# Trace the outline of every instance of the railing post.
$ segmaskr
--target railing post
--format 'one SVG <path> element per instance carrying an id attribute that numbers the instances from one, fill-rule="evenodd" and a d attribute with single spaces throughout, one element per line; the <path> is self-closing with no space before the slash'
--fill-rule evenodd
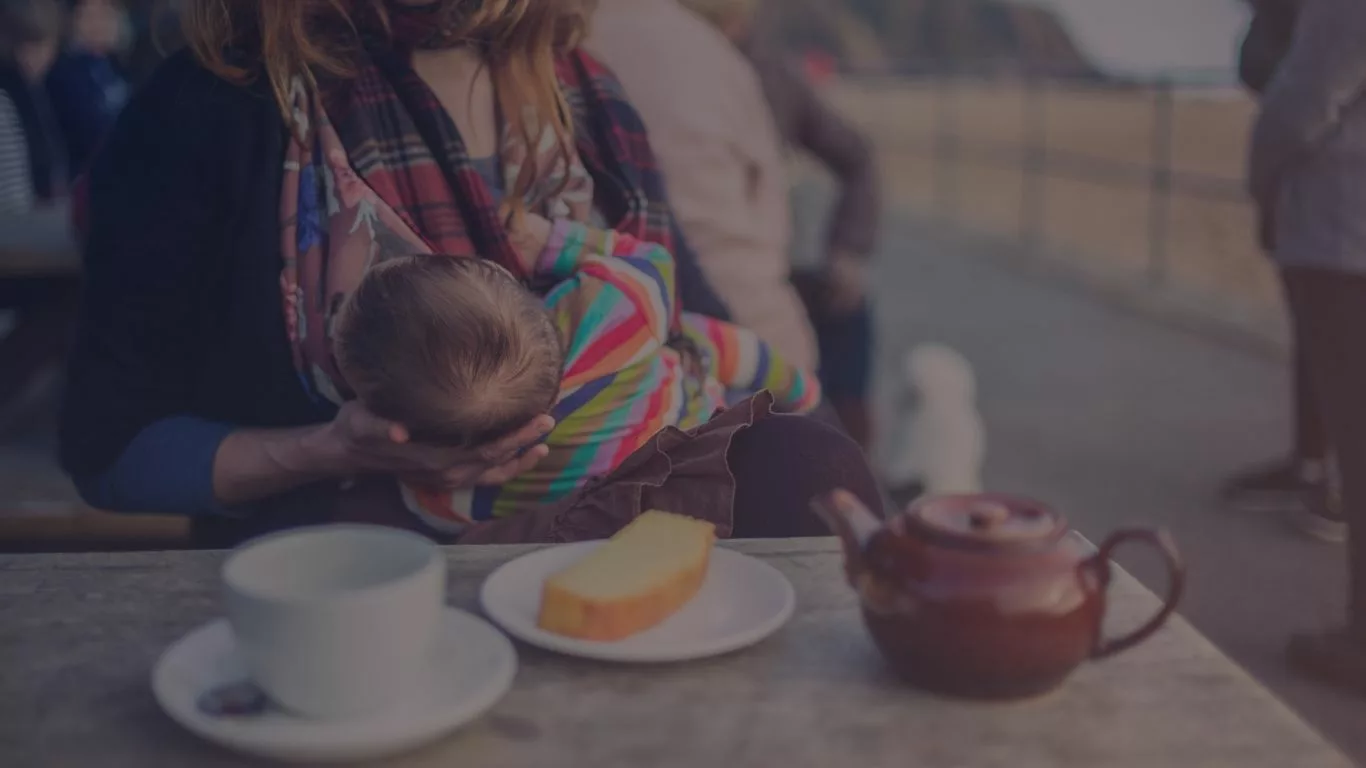
<path id="1" fill-rule="evenodd" d="M 958 156 L 959 143 L 957 105 L 957 90 L 959 86 L 956 75 L 952 69 L 945 69 L 940 73 L 936 114 L 935 161 L 935 190 L 936 206 L 941 217 L 952 223 L 956 220 Z"/>
<path id="2" fill-rule="evenodd" d="M 1168 244 L 1170 221 L 1173 165 L 1174 103 L 1173 84 L 1168 78 L 1163 78 L 1156 83 L 1152 145 L 1152 169 L 1150 183 L 1149 222 L 1148 232 L 1149 248 L 1148 281 L 1153 288 L 1161 287 L 1166 283 L 1168 268 Z"/>
<path id="3" fill-rule="evenodd" d="M 1020 240 L 1031 256 L 1037 254 L 1042 248 L 1045 233 L 1047 148 L 1047 83 L 1034 75 L 1028 74 L 1022 96 L 1022 165 L 1020 223 Z"/>

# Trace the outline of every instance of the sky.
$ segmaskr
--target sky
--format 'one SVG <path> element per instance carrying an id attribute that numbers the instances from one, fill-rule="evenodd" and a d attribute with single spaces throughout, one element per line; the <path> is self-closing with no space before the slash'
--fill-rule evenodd
<path id="1" fill-rule="evenodd" d="M 1221 70 L 1229 79 L 1234 75 L 1237 45 L 1248 18 L 1246 6 L 1241 0 L 1015 0 L 1022 3 L 1052 7 L 1059 12 L 1079 45 L 1099 66 L 1116 74 L 1155 75 L 1172 68 Z"/>

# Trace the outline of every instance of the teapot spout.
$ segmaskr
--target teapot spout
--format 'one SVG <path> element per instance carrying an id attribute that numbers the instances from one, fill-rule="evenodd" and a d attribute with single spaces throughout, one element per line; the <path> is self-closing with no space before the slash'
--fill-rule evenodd
<path id="1" fill-rule="evenodd" d="M 841 540 L 846 558 L 846 570 L 852 574 L 862 569 L 864 552 L 874 536 L 883 530 L 884 523 L 852 493 L 843 489 L 838 489 L 813 499 L 811 505 L 813 510 Z"/>

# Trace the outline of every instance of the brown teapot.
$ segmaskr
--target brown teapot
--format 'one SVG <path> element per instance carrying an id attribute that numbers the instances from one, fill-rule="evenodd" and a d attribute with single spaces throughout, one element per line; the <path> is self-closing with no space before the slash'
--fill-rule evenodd
<path id="1" fill-rule="evenodd" d="M 1055 688 L 1084 660 L 1102 658 L 1133 647 L 1155 633 L 1173 612 L 1183 590 L 1184 570 L 1171 538 L 1162 531 L 1126 530 L 1114 533 L 1096 550 L 1072 531 L 1061 516 L 1039 502 L 993 494 L 929 497 L 883 523 L 850 493 L 838 491 L 813 501 L 814 509 L 843 540 L 847 578 L 860 595 L 866 627 L 891 668 L 906 681 L 932 692 L 969 698 L 1002 699 L 1029 697 Z M 1131 541 L 1145 542 L 1159 549 L 1169 569 L 1169 585 L 1162 609 L 1141 627 L 1122 637 L 1107 640 L 1101 634 L 1113 552 L 1119 544 Z"/>

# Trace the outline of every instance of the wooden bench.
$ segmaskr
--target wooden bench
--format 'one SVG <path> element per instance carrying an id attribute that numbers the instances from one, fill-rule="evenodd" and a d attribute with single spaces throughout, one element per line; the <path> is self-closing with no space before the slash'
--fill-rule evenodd
<path id="1" fill-rule="evenodd" d="M 41 506 L 33 504 L 10 508 L 0 507 L 0 552 L 11 553 L 168 550 L 185 548 L 189 542 L 189 522 L 187 518 L 174 516 L 112 513 L 99 510 L 77 503 L 55 503 Z"/>
<path id="2" fill-rule="evenodd" d="M 48 251 L 20 248 L 0 248 L 0 278 L 49 277 L 77 276 L 82 270 L 81 258 L 78 251 Z"/>

